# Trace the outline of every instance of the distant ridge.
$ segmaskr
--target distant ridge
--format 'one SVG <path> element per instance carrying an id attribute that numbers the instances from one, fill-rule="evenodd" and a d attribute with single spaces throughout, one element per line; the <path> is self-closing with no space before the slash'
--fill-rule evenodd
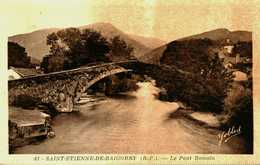
<path id="1" fill-rule="evenodd" d="M 230 31 L 227 29 L 221 28 L 219 29 L 218 29 L 202 33 L 195 35 L 190 36 L 179 39 L 177 40 L 183 40 L 196 39 L 200 39 L 207 38 L 216 41 L 222 41 L 226 39 L 230 39 L 231 42 L 236 43 L 239 41 L 252 41 L 252 32 L 246 31 Z"/>
<path id="2" fill-rule="evenodd" d="M 146 37 L 133 34 L 128 34 L 130 37 L 139 42 L 145 45 L 146 46 L 154 49 L 159 47 L 167 43 L 166 42 L 166 41 L 161 40 L 157 38 L 151 37 Z"/>
<path id="3" fill-rule="evenodd" d="M 145 37 L 140 37 L 136 41 L 137 36 L 129 35 L 120 30 L 111 24 L 110 23 L 106 23 L 100 22 L 101 23 L 96 23 L 88 25 L 77 27 L 75 28 L 84 29 L 93 29 L 97 31 L 101 32 L 102 35 L 107 38 L 111 38 L 118 35 L 122 38 L 129 44 L 130 44 L 135 48 L 135 52 L 134 53 L 137 58 L 150 51 L 157 45 L 164 44 L 160 42 L 157 42 L 160 40 L 153 38 L 152 39 Z M 26 48 L 28 55 L 35 59 L 40 60 L 40 62 L 44 55 L 48 54 L 49 50 L 49 48 L 46 43 L 46 37 L 51 33 L 56 32 L 60 30 L 66 28 L 49 28 L 47 29 L 43 29 L 35 31 L 29 33 L 21 34 L 9 37 L 7 41 L 15 42 Z M 150 41 L 145 41 L 146 39 Z"/>

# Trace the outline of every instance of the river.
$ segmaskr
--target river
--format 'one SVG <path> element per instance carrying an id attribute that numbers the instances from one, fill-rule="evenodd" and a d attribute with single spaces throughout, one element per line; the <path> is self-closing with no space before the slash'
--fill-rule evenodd
<path id="1" fill-rule="evenodd" d="M 53 126 L 56 136 L 37 144 L 32 144 L 16 149 L 15 153 L 20 154 L 26 153 L 27 154 L 63 154 L 67 153 L 74 154 L 80 153 L 83 154 L 93 153 L 92 154 L 110 153 L 115 154 L 131 153 L 148 154 L 154 154 L 189 153 L 193 154 L 204 153 L 241 153 L 245 152 L 243 139 L 238 136 L 233 137 L 227 143 L 223 143 L 220 147 L 218 144 L 218 135 L 220 131 L 203 127 L 183 118 L 169 118 L 169 114 L 177 110 L 179 106 L 174 102 L 163 102 L 156 99 L 154 95 L 158 93 L 159 89 L 155 87 L 153 83 L 149 82 L 138 83 L 140 88 L 134 92 L 130 92 L 112 97 L 106 98 L 91 106 L 87 104 L 79 106 L 80 111 L 78 112 L 61 114 L 54 118 L 53 122 Z"/>

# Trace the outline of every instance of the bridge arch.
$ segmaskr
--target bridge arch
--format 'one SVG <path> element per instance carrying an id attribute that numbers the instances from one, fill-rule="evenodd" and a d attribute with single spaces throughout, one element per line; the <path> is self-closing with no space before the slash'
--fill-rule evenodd
<path id="1" fill-rule="evenodd" d="M 87 82 L 87 83 L 83 85 L 81 84 L 84 84 L 79 82 L 79 86 L 77 87 L 77 91 L 75 96 L 74 99 L 74 104 L 78 101 L 84 92 L 93 85 L 103 79 L 107 77 L 121 73 L 129 72 L 133 70 L 129 69 L 126 69 L 122 67 L 109 71 L 103 72 L 95 77 L 95 79 L 93 79 Z M 87 81 L 83 79 L 81 80 L 80 81 Z"/>

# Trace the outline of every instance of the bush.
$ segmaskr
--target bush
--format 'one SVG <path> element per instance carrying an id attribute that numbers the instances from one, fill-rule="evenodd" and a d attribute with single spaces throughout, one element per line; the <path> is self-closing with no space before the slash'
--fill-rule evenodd
<path id="1" fill-rule="evenodd" d="M 252 58 L 252 42 L 245 42 L 239 41 L 239 42 L 235 44 L 233 49 L 232 52 L 232 56 L 236 56 L 236 54 L 240 54 L 242 58 L 243 57 L 248 57 Z"/>
<path id="2" fill-rule="evenodd" d="M 253 146 L 253 105 L 252 94 L 251 90 L 247 90 L 244 94 L 244 95 L 237 99 L 237 100 L 233 106 L 226 110 L 228 118 L 224 121 L 223 126 L 225 129 L 229 128 L 233 126 L 241 126 L 242 128 L 242 135 L 245 139 L 247 143 L 246 143 L 248 151 L 252 152 Z"/>
<path id="3" fill-rule="evenodd" d="M 30 56 L 28 56 L 26 51 L 25 48 L 18 44 L 13 42 L 8 42 L 8 67 L 12 66 L 15 67 L 20 67 L 25 68 L 32 67 L 31 60 Z"/>

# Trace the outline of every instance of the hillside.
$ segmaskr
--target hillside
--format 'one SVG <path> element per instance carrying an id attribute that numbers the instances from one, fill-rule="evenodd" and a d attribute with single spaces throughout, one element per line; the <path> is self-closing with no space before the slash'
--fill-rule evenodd
<path id="1" fill-rule="evenodd" d="M 140 56 L 139 60 L 146 63 L 155 64 L 159 64 L 160 62 L 160 60 L 164 52 L 167 48 L 167 44 L 164 45 L 159 47 L 145 54 L 141 57 Z"/>
<path id="2" fill-rule="evenodd" d="M 158 48 L 154 49 L 151 51 L 145 54 L 141 57 L 139 58 L 141 61 L 155 64 L 159 64 L 161 59 L 163 55 L 167 56 L 168 53 L 166 52 L 165 54 L 165 50 L 169 47 L 170 47 L 174 44 L 176 44 L 176 41 L 188 41 L 192 39 L 210 39 L 217 42 L 217 43 L 221 43 L 228 39 L 233 43 L 237 43 L 239 41 L 252 41 L 252 32 L 244 31 L 230 31 L 226 29 L 218 29 L 214 30 L 206 32 L 199 34 L 186 37 L 173 41 Z"/>
<path id="3" fill-rule="evenodd" d="M 92 24 L 84 26 L 78 27 L 81 29 L 93 29 L 97 31 L 101 32 L 101 33 L 105 38 L 109 39 L 114 37 L 115 36 L 119 36 L 126 41 L 126 42 L 134 47 L 134 56 L 138 58 L 144 54 L 152 50 L 152 48 L 146 46 L 142 43 L 135 40 L 130 36 L 114 26 L 112 24 L 108 23 L 94 23 L 96 24 Z"/>
<path id="4" fill-rule="evenodd" d="M 218 29 L 214 30 L 206 32 L 199 34 L 186 37 L 177 40 L 184 40 L 197 39 L 201 39 L 206 38 L 210 39 L 214 41 L 218 41 L 221 42 L 227 39 L 231 39 L 229 40 L 233 43 L 237 43 L 239 41 L 251 41 L 252 39 L 252 32 L 246 31 L 230 31 L 227 29 Z"/>
<path id="5" fill-rule="evenodd" d="M 49 50 L 49 48 L 46 44 L 46 39 L 47 35 L 53 32 L 56 32 L 62 29 L 56 28 L 52 28 L 48 29 L 44 29 L 32 32 L 31 33 L 21 34 L 9 37 L 7 41 L 15 42 L 26 48 L 26 50 L 29 56 L 36 59 L 41 60 L 44 55 L 48 54 Z M 81 29 L 93 29 L 97 31 L 101 32 L 102 35 L 107 38 L 111 38 L 118 35 L 126 41 L 127 43 L 132 45 L 135 49 L 134 55 L 138 58 L 140 56 L 152 50 L 153 47 L 149 47 L 149 44 L 146 43 L 144 39 L 136 41 L 136 40 L 132 38 L 132 35 L 129 35 L 120 30 L 111 24 L 109 23 L 94 23 L 96 24 L 92 24 L 84 26 L 78 27 Z M 152 41 L 147 42 L 152 43 Z M 150 40 L 155 40 L 156 39 L 152 39 Z M 153 44 L 154 46 L 157 44 Z M 149 41 L 149 38 L 145 38 L 148 39 Z"/>
<path id="6" fill-rule="evenodd" d="M 40 60 L 41 60 L 43 56 L 47 54 L 49 52 L 49 48 L 46 43 L 46 38 L 48 34 L 58 31 L 60 29 L 54 28 L 50 28 L 52 29 L 45 29 L 32 32 L 31 33 L 21 34 L 9 37 L 8 40 L 8 41 L 15 42 L 22 46 L 26 48 L 26 53 L 27 51 L 28 55 L 35 59 Z"/>
<path id="7" fill-rule="evenodd" d="M 31 57 L 31 63 L 33 64 L 40 65 L 41 61 L 35 58 Z"/>
<path id="8" fill-rule="evenodd" d="M 130 37 L 139 42 L 143 44 L 147 47 L 154 49 L 159 47 L 167 43 L 166 42 L 166 41 L 161 40 L 157 38 L 151 37 L 145 37 L 137 35 L 132 34 L 128 34 Z"/>

